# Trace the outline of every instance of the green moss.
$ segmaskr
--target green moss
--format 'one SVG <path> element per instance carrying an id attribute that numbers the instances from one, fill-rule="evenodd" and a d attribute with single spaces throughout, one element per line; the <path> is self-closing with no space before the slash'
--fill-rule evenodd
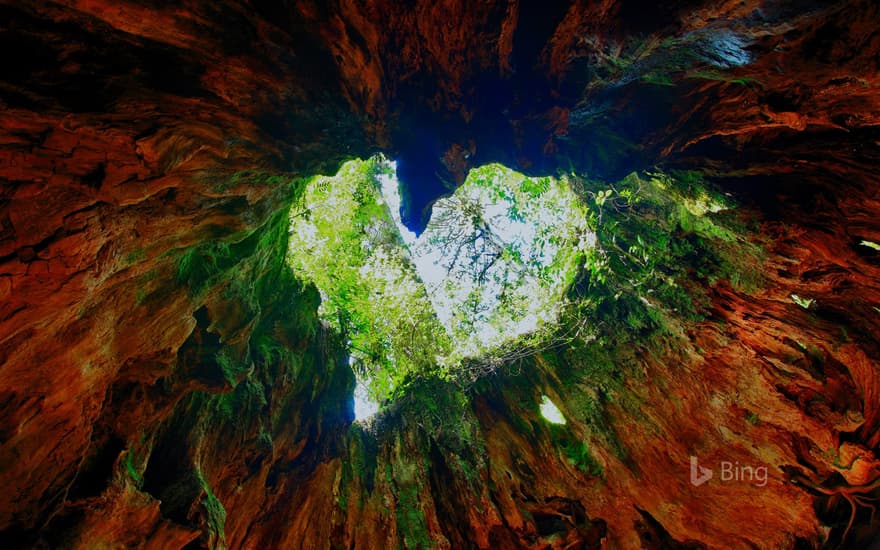
<path id="1" fill-rule="evenodd" d="M 289 234 L 288 211 L 282 203 L 278 212 L 265 221 L 260 227 L 248 232 L 240 232 L 194 246 L 187 249 L 166 252 L 163 256 L 176 255 L 176 277 L 179 282 L 189 287 L 193 295 L 198 295 L 210 286 L 223 282 L 227 284 L 226 297 L 240 299 L 254 310 L 258 309 L 257 304 L 272 303 L 265 300 L 275 293 L 288 291 L 274 286 L 278 278 L 285 276 L 281 268 L 285 263 Z M 295 180 L 290 186 L 283 186 L 289 193 L 284 202 L 293 203 L 302 191 L 302 180 Z"/>
<path id="2" fill-rule="evenodd" d="M 146 289 L 140 287 L 136 290 L 135 297 L 135 304 L 138 306 L 142 305 L 147 295 Z"/>
<path id="3" fill-rule="evenodd" d="M 250 366 L 242 361 L 235 359 L 232 355 L 233 352 L 227 348 L 223 348 L 215 355 L 215 359 L 225 381 L 230 385 L 234 387 L 238 384 L 238 380 L 246 373 L 250 370 Z"/>
<path id="4" fill-rule="evenodd" d="M 242 423 L 258 417 L 262 407 L 267 404 L 265 386 L 253 376 L 250 376 L 228 393 L 216 394 L 211 394 L 210 399 L 219 415 L 215 420 L 222 425 L 222 429 L 227 431 L 240 429 L 241 435 L 246 432 L 245 427 Z"/>
<path id="5" fill-rule="evenodd" d="M 426 549 L 434 548 L 435 542 L 430 536 L 425 515 L 421 507 L 421 502 L 419 498 L 421 491 L 414 474 L 415 466 L 408 465 L 398 462 L 394 467 L 396 485 L 397 489 L 395 493 L 398 502 L 395 512 L 399 540 L 403 542 L 403 547 L 409 549 Z"/>
<path id="6" fill-rule="evenodd" d="M 453 471 L 457 471 L 461 473 L 467 482 L 474 494 L 479 494 L 481 490 L 483 482 L 479 469 L 480 465 L 472 463 L 468 458 L 458 456 L 453 454 L 449 466 Z M 476 505 L 479 510 L 482 510 L 482 505 L 480 501 L 476 501 Z"/>
<path id="7" fill-rule="evenodd" d="M 215 191 L 219 193 L 240 186 L 267 186 L 280 187 L 293 185 L 297 185 L 298 179 L 289 174 L 268 172 L 256 170 L 245 170 L 236 172 L 229 176 L 223 175 L 206 176 L 206 178 L 215 180 Z"/>
<path id="8" fill-rule="evenodd" d="M 604 477 L 604 469 L 592 455 L 590 452 L 586 441 L 577 441 L 562 446 L 562 449 L 569 462 L 575 466 L 579 470 L 592 476 L 600 477 Z"/>
<path id="9" fill-rule="evenodd" d="M 749 424 L 753 425 L 757 425 L 760 423 L 760 419 L 757 413 L 753 412 L 754 411 L 749 411 L 746 415 L 745 419 Z"/>
<path id="10" fill-rule="evenodd" d="M 154 268 L 150 270 L 138 278 L 137 283 L 137 288 L 135 292 L 135 302 L 137 306 L 141 306 L 153 292 L 152 283 L 158 276 L 158 270 Z"/>
<path id="11" fill-rule="evenodd" d="M 125 457 L 123 462 L 127 473 L 135 482 L 138 486 L 142 483 L 143 479 L 141 472 L 135 467 L 133 462 L 134 454 L 134 450 L 130 447 L 126 452 Z"/>
<path id="12" fill-rule="evenodd" d="M 185 251 L 179 256 L 176 270 L 177 280 L 190 288 L 193 294 L 199 294 L 215 276 L 226 268 L 232 260 L 230 247 L 227 243 L 219 242 L 213 242 L 193 247 Z"/>
<path id="13" fill-rule="evenodd" d="M 362 506 L 365 493 L 372 491 L 372 472 L 368 472 L 364 455 L 365 453 L 362 428 L 358 425 L 352 424 L 349 429 L 349 436 L 348 455 L 342 462 L 337 500 L 337 504 L 341 510 L 347 511 L 349 503 L 350 486 L 356 479 L 366 490 L 357 491 Z M 372 468 L 375 469 L 375 461 Z"/>
<path id="14" fill-rule="evenodd" d="M 140 248 L 129 251 L 126 256 L 126 264 L 133 264 L 138 262 L 144 259 L 145 255 L 145 251 Z"/>
<path id="15" fill-rule="evenodd" d="M 226 548 L 225 541 L 225 523 L 227 515 L 224 506 L 214 494 L 209 484 L 204 478 L 201 472 L 197 472 L 198 477 L 204 496 L 201 502 L 201 505 L 205 515 L 206 524 L 209 538 L 215 540 L 217 548 Z"/>
<path id="16" fill-rule="evenodd" d="M 470 398 L 461 386 L 453 382 L 436 378 L 421 378 L 408 385 L 408 391 L 400 400 L 400 407 L 409 420 L 418 424 L 428 434 L 438 434 L 437 441 L 443 448 L 451 450 L 460 456 L 474 456 L 482 452 L 479 445 L 478 424 L 472 412 Z"/>
<path id="17" fill-rule="evenodd" d="M 341 471 L 340 481 L 338 490 L 339 492 L 336 502 L 338 507 L 344 512 L 348 510 L 349 485 L 353 478 L 351 461 L 343 461 Z"/>
<path id="18" fill-rule="evenodd" d="M 213 493 L 208 485 L 204 485 L 207 494 L 203 504 L 206 510 L 208 519 L 208 524 L 211 530 L 219 536 L 224 537 L 226 514 L 225 508 Z"/>
<path id="19" fill-rule="evenodd" d="M 656 85 L 665 86 L 674 86 L 674 84 L 670 76 L 670 75 L 658 72 L 651 72 L 642 76 L 642 80 L 647 83 Z"/>
<path id="20" fill-rule="evenodd" d="M 407 487 L 397 493 L 399 504 L 397 510 L 397 521 L 398 531 L 402 534 L 404 542 L 407 548 L 417 548 L 426 549 L 434 547 L 434 541 L 430 538 L 424 513 L 420 507 L 418 488 L 412 487 Z"/>
<path id="21" fill-rule="evenodd" d="M 596 434 L 600 439 L 615 456 L 624 462 L 628 458 L 628 453 L 622 443 L 610 419 L 605 412 L 606 405 L 609 401 L 610 392 L 615 391 L 628 395 L 620 382 L 608 380 L 585 377 L 584 380 L 591 384 L 598 386 L 598 390 L 593 394 L 582 391 L 573 392 L 566 403 L 572 412 L 577 415 L 578 419 L 589 427 L 592 433 Z M 618 389 L 609 391 L 608 386 Z"/>
<path id="22" fill-rule="evenodd" d="M 825 362 L 825 354 L 823 350 L 815 344 L 811 343 L 806 346 L 805 350 L 806 354 L 811 361 L 814 367 L 821 369 Z"/>
<path id="23" fill-rule="evenodd" d="M 686 76 L 693 79 L 700 79 L 737 84 L 743 86 L 758 86 L 763 87 L 763 84 L 758 80 L 752 77 L 731 75 L 720 71 L 702 69 L 688 72 Z"/>

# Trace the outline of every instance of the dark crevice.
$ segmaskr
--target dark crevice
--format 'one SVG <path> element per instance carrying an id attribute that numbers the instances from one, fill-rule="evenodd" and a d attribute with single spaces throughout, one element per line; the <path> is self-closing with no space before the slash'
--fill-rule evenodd
<path id="1" fill-rule="evenodd" d="M 71 487 L 67 499 L 73 501 L 99 495 L 107 486 L 113 474 L 113 467 L 117 459 L 126 446 L 125 441 L 111 434 L 102 433 L 103 430 L 96 429 L 92 439 L 91 451 L 79 469 L 77 477 Z"/>
<path id="2" fill-rule="evenodd" d="M 639 536 L 643 549 L 648 550 L 706 550 L 708 546 L 696 541 L 686 541 L 682 542 L 675 539 L 671 536 L 661 523 L 656 520 L 652 515 L 643 510 L 636 508 L 642 519 L 636 521 L 634 526 Z"/>

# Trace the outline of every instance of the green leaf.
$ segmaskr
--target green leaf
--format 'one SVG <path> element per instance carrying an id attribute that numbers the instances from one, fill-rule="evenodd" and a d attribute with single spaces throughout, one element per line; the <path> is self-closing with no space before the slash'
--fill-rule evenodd
<path id="1" fill-rule="evenodd" d="M 859 243 L 863 246 L 865 246 L 877 251 L 880 251 L 880 244 L 875 243 L 875 242 L 864 240 L 863 240 Z"/>

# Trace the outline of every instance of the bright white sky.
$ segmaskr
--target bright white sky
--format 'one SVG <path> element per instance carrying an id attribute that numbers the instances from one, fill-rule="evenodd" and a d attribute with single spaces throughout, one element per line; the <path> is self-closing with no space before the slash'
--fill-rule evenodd
<path id="1" fill-rule="evenodd" d="M 566 421 L 563 415 L 556 405 L 544 394 L 540 407 L 541 415 L 550 422 L 556 424 L 566 424 Z"/>
<path id="2" fill-rule="evenodd" d="M 380 184 L 382 195 L 391 212 L 392 217 L 404 241 L 408 247 L 412 247 L 416 242 L 417 238 L 415 234 L 403 225 L 400 215 L 401 198 L 399 192 L 399 183 L 396 174 L 397 165 L 395 161 L 388 161 L 392 168 L 392 175 L 380 174 L 377 178 Z"/>
<path id="3" fill-rule="evenodd" d="M 368 389 L 364 381 L 359 380 L 355 388 L 353 396 L 354 402 L 354 411 L 356 420 L 364 420 L 368 419 L 377 413 L 380 405 L 370 398 Z"/>

